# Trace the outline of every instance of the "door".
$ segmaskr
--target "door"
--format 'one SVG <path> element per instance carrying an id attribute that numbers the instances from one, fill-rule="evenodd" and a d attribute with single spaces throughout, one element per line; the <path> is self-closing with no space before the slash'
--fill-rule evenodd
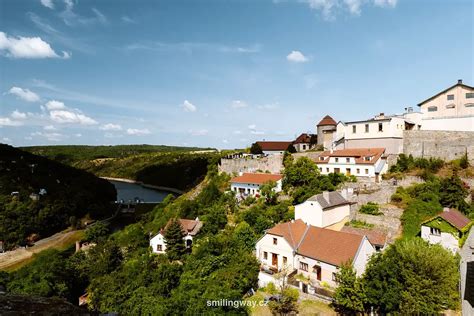
<path id="1" fill-rule="evenodd" d="M 278 255 L 274 253 L 272 253 L 272 266 L 277 267 L 278 267 Z"/>
<path id="2" fill-rule="evenodd" d="M 334 168 L 334 173 L 340 173 L 340 168 Z"/>
<path id="3" fill-rule="evenodd" d="M 302 283 L 302 292 L 304 293 L 308 293 L 308 285 L 304 283 Z"/>
<path id="4" fill-rule="evenodd" d="M 321 281 L 321 267 L 316 265 L 313 268 L 313 270 L 316 275 L 317 280 L 320 281 Z"/>

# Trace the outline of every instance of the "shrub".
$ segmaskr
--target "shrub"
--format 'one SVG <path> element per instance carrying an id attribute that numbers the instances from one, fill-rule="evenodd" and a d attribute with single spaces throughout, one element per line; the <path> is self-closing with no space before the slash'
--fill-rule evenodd
<path id="1" fill-rule="evenodd" d="M 376 203 L 372 202 L 368 202 L 368 203 L 362 206 L 361 207 L 359 210 L 360 213 L 372 215 L 381 215 L 384 213 L 380 212 L 379 205 Z"/>

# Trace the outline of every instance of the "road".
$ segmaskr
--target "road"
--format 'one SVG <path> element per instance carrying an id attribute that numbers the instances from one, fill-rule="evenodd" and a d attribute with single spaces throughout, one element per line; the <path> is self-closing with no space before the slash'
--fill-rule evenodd
<path id="1" fill-rule="evenodd" d="M 34 246 L 26 248 L 21 248 L 11 251 L 0 254 L 0 270 L 7 270 L 11 269 L 20 265 L 24 262 L 28 262 L 33 255 L 34 254 L 50 248 L 62 249 L 74 243 L 82 238 L 83 230 L 71 230 L 57 233 L 47 238 L 42 239 L 36 242 Z"/>

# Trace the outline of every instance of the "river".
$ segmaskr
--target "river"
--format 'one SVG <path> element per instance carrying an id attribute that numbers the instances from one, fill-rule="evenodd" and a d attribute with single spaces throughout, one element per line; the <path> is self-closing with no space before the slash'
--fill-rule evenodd
<path id="1" fill-rule="evenodd" d="M 115 187 L 117 191 L 117 201 L 123 200 L 125 203 L 130 201 L 134 201 L 138 198 L 141 202 L 156 203 L 161 202 L 170 192 L 152 189 L 143 187 L 139 184 L 119 181 L 113 180 L 109 180 Z"/>

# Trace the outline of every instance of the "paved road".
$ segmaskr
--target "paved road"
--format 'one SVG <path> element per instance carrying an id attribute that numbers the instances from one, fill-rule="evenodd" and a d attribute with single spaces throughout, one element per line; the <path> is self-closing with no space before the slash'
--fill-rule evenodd
<path id="1" fill-rule="evenodd" d="M 20 248 L 15 250 L 0 254 L 0 270 L 8 268 L 30 258 L 34 254 L 42 251 L 52 247 L 59 247 L 63 246 L 65 242 L 69 239 L 74 239 L 74 235 L 78 235 L 79 230 L 75 230 L 71 231 L 60 232 L 55 234 L 47 238 L 42 239 L 36 242 L 34 246 L 26 248 Z"/>

